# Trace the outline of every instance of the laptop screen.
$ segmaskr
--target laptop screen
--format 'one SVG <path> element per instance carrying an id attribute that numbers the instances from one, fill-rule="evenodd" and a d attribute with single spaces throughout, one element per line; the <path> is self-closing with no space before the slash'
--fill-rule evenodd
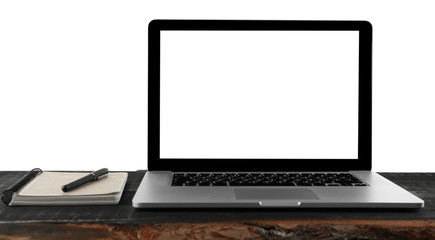
<path id="1" fill-rule="evenodd" d="M 160 157 L 165 158 L 235 158 L 328 159 L 356 159 L 358 155 L 358 67 L 359 33 L 355 31 L 162 31 L 160 43 Z"/>
<path id="2" fill-rule="evenodd" d="M 360 24 L 340 26 L 341 22 L 297 22 L 288 21 L 267 22 L 257 21 L 261 27 L 255 29 L 255 21 L 227 21 L 222 26 L 220 21 L 157 20 L 155 30 L 150 24 L 149 134 L 149 168 L 158 161 L 172 165 L 197 163 L 204 166 L 225 164 L 240 165 L 253 164 L 254 169 L 269 162 L 289 166 L 294 163 L 305 168 L 314 163 L 337 161 L 344 162 L 359 161 L 364 155 L 370 166 L 371 122 L 371 29 L 362 31 Z M 370 41 L 370 46 L 363 45 L 362 41 Z M 362 78 L 369 82 L 361 85 Z"/>

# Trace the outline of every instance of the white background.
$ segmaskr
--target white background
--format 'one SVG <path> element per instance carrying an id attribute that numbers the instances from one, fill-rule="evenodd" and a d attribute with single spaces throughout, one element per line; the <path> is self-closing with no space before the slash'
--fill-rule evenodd
<path id="1" fill-rule="evenodd" d="M 218 0 L 214 1 L 192 0 L 95 1 L 91 0 L 59 1 L 0 1 L 0 170 L 26 170 L 37 167 L 47 170 L 90 170 L 105 166 L 112 170 L 133 170 L 146 168 L 146 121 L 147 25 L 150 20 L 156 18 L 254 19 L 320 19 L 369 20 L 374 26 L 373 79 L 374 94 L 373 121 L 373 170 L 378 171 L 435 171 L 435 85 L 434 58 L 435 54 L 434 3 L 430 0 L 278 0 L 274 1 L 242 0 Z"/>

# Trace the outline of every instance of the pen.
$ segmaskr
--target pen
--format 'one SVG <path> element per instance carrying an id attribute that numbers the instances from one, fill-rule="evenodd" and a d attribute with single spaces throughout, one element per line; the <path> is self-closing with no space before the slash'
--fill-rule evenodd
<path id="1" fill-rule="evenodd" d="M 62 190 L 63 192 L 67 192 L 85 184 L 90 182 L 95 181 L 102 177 L 107 175 L 108 173 L 108 169 L 106 168 L 102 168 L 102 169 L 92 172 L 89 174 L 72 182 L 62 186 Z"/>

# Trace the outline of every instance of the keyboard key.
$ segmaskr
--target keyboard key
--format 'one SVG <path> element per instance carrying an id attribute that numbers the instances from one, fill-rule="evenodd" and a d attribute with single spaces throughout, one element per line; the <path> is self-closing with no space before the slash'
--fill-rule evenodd
<path id="1" fill-rule="evenodd" d="M 212 181 L 211 186 L 227 186 L 227 182 L 213 182 Z"/>

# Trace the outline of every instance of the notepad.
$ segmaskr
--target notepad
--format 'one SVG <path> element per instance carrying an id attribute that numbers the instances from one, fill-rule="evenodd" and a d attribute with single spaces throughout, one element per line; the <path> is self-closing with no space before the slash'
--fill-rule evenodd
<path id="1" fill-rule="evenodd" d="M 63 192 L 61 189 L 62 186 L 88 174 L 89 173 L 65 172 L 42 172 L 29 182 L 13 195 L 12 200 L 9 204 L 10 206 L 25 205 L 111 205 L 119 203 L 124 188 L 127 180 L 128 174 L 124 172 L 110 172 L 107 176 L 95 181 L 86 184 L 68 192 Z"/>

